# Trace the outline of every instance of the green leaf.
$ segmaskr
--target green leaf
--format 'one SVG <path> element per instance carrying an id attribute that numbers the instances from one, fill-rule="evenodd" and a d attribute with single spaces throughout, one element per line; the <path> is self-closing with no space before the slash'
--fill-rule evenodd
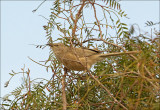
<path id="1" fill-rule="evenodd" d="M 124 14 L 124 10 L 121 14 L 122 16 Z"/>
<path id="2" fill-rule="evenodd" d="M 121 22 L 117 27 L 118 29 L 121 25 Z"/>
<path id="3" fill-rule="evenodd" d="M 114 1 L 112 1 L 112 8 L 114 4 Z"/>
<path id="4" fill-rule="evenodd" d="M 11 106 L 8 104 L 1 104 L 4 106 Z"/>
<path id="5" fill-rule="evenodd" d="M 127 26 L 127 24 L 123 23 L 121 23 L 122 25 Z"/>
<path id="6" fill-rule="evenodd" d="M 12 77 L 14 74 L 10 73 L 9 73 Z"/>
<path id="7" fill-rule="evenodd" d="M 117 2 L 115 2 L 114 5 L 114 10 L 117 4 Z"/>
<path id="8" fill-rule="evenodd" d="M 121 36 L 123 32 L 122 32 L 119 34 L 119 38 Z"/>
<path id="9" fill-rule="evenodd" d="M 113 0 L 110 0 L 110 7 L 112 4 L 111 5 L 112 1 Z"/>
<path id="10" fill-rule="evenodd" d="M 116 22 L 116 26 L 120 21 L 120 20 L 119 18 Z"/>
<path id="11" fill-rule="evenodd" d="M 127 29 L 128 31 L 128 28 L 126 27 L 122 27 L 123 29 Z"/>
<path id="12" fill-rule="evenodd" d="M 117 33 L 119 33 L 122 29 L 123 28 L 120 28 Z"/>

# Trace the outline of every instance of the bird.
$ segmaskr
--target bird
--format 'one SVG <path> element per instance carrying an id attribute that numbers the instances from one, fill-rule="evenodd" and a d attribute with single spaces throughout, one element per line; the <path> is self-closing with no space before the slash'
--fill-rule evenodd
<path id="1" fill-rule="evenodd" d="M 126 54 L 132 54 L 139 53 L 139 51 L 135 51 L 121 52 L 108 53 L 104 54 L 103 53 L 99 51 L 94 49 L 82 48 L 81 47 L 79 48 L 66 46 L 62 43 L 50 43 L 46 44 L 49 45 L 53 51 L 55 55 L 59 62 L 61 62 L 67 69 L 77 71 L 83 71 L 90 70 L 91 66 L 97 62 L 104 60 L 106 57 L 111 56 L 116 56 Z"/>

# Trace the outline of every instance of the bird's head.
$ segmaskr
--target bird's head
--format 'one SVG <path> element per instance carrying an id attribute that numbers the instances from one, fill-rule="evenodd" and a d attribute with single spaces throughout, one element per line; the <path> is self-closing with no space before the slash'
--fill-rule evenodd
<path id="1" fill-rule="evenodd" d="M 57 49 L 56 50 L 60 49 L 64 47 L 64 44 L 62 43 L 49 43 L 46 45 L 50 46 L 53 50 Z"/>

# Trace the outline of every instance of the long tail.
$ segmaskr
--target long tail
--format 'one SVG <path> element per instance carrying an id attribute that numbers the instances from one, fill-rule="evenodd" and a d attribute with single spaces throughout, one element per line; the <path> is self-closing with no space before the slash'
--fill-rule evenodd
<path id="1" fill-rule="evenodd" d="M 133 54 L 140 53 L 140 51 L 130 51 L 126 52 L 115 52 L 113 53 L 101 54 L 100 57 L 115 56 L 127 54 Z"/>

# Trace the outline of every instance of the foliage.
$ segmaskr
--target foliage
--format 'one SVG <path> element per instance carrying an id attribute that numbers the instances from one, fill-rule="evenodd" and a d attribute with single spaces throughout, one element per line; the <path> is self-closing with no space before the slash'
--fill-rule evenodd
<path id="1" fill-rule="evenodd" d="M 46 36 L 48 43 L 53 42 L 52 37 L 54 40 L 57 35 L 62 36 L 55 40 L 73 46 L 82 47 L 97 48 L 102 51 L 107 52 L 117 52 L 139 50 L 139 54 L 130 55 L 112 56 L 101 62 L 96 63 L 91 69 L 91 74 L 94 75 L 94 78 L 90 76 L 90 72 L 84 72 L 68 71 L 64 78 L 63 66 L 56 60 L 52 51 L 50 51 L 50 55 L 45 64 L 41 64 L 46 70 L 50 69 L 53 73 L 51 80 L 39 79 L 30 80 L 30 70 L 25 71 L 23 67 L 22 72 L 16 73 L 14 71 L 10 74 L 11 78 L 17 74 L 22 73 L 27 75 L 23 75 L 24 83 L 19 87 L 18 87 L 7 96 L 3 100 L 1 109 L 50 109 L 48 110 L 57 109 L 64 109 L 63 88 L 62 81 L 65 80 L 65 91 L 68 110 L 76 109 L 93 110 L 114 109 L 118 110 L 127 109 L 137 109 L 135 110 L 144 109 L 151 109 L 158 110 L 160 101 L 159 83 L 160 79 L 160 33 L 155 30 L 154 35 L 155 39 L 152 39 L 144 34 L 136 36 L 131 35 L 134 33 L 132 26 L 132 31 L 128 30 L 127 24 L 121 22 L 121 17 L 127 18 L 127 15 L 121 9 L 119 3 L 114 0 L 93 1 L 94 0 L 81 0 L 81 2 L 76 2 L 69 0 L 55 0 L 49 20 L 47 25 L 43 26 L 46 32 Z M 90 15 L 94 18 L 93 22 L 87 21 L 85 10 L 89 11 Z M 103 16 L 101 19 L 99 16 L 98 9 L 102 10 Z M 14 100 L 9 99 L 10 96 L 14 96 Z M 10 80 L 9 80 L 6 85 L 7 86 Z M 112 31 L 115 35 L 111 34 Z"/>
<path id="2" fill-rule="evenodd" d="M 148 21 L 144 24 L 146 24 L 146 26 L 152 26 L 158 24 L 160 24 L 160 22 L 156 23 L 153 23 L 152 21 Z"/>

